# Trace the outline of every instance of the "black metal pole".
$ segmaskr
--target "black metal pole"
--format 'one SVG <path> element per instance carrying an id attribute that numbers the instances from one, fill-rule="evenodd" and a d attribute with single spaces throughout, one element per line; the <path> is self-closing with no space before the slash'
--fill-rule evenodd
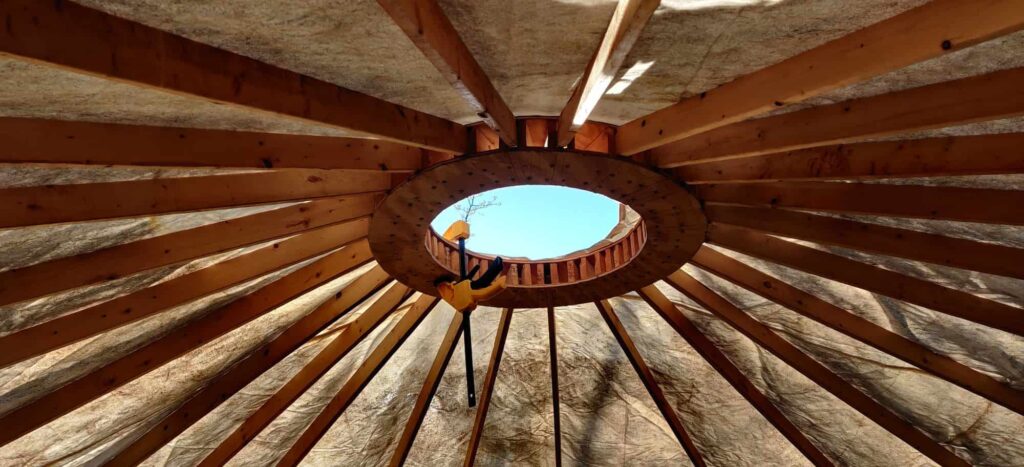
<path id="1" fill-rule="evenodd" d="M 468 407 L 474 407 L 476 403 L 474 376 L 474 369 L 472 357 L 472 341 L 470 327 L 470 320 L 469 311 L 463 312 L 463 322 L 462 324 L 463 330 L 467 377 Z M 465 240 L 460 238 L 459 243 L 460 280 L 467 280 L 467 271 L 465 248 Z"/>

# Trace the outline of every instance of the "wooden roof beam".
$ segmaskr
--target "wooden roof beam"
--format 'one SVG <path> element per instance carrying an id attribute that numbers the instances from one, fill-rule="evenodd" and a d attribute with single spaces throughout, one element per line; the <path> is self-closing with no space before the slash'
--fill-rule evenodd
<path id="1" fill-rule="evenodd" d="M 284 237 L 320 227 L 370 215 L 382 196 L 366 194 L 316 200 L 218 222 L 73 256 L 56 259 L 0 273 L 0 305 L 5 305 L 87 285 L 113 280 L 143 271 Z"/>
<path id="2" fill-rule="evenodd" d="M 438 302 L 440 298 L 421 294 L 398 322 L 349 378 L 339 391 L 302 433 L 278 462 L 278 466 L 293 467 L 299 463 L 334 423 L 386 363 L 394 353 L 401 346 Z"/>
<path id="3" fill-rule="evenodd" d="M 557 146 L 563 147 L 569 144 L 575 133 L 588 120 L 589 116 L 612 83 L 618 71 L 649 20 L 660 4 L 660 0 L 619 0 L 599 47 L 559 116 L 557 127 Z"/>
<path id="4" fill-rule="evenodd" d="M 491 399 L 493 394 L 497 376 L 509 330 L 513 312 L 512 308 L 504 308 L 500 317 L 488 369 L 483 382 L 479 401 L 470 435 L 464 462 L 464 466 L 468 467 L 474 465 L 476 456 L 482 436 Z"/>
<path id="5" fill-rule="evenodd" d="M 557 340 L 556 336 L 557 332 L 554 310 L 554 307 L 547 307 L 548 338 L 549 342 L 550 370 L 552 393 L 553 419 L 555 466 L 562 467 L 561 427 L 560 420 L 560 401 L 558 375 Z"/>
<path id="6" fill-rule="evenodd" d="M 498 133 L 504 143 L 513 147 L 517 145 L 516 118 L 459 35 L 436 0 L 378 0 L 378 2 L 404 32 L 463 98 L 478 116 Z"/>
<path id="7" fill-rule="evenodd" d="M 1018 413 L 1024 414 L 1024 393 L 947 356 L 939 354 L 926 347 L 801 290 L 732 258 L 705 246 L 699 250 L 693 260 L 697 266 L 837 331 L 902 360 Z"/>
<path id="8" fill-rule="evenodd" d="M 946 236 L 789 210 L 738 206 L 708 205 L 705 211 L 709 221 L 745 227 L 777 235 L 874 253 L 1020 279 L 1024 279 L 1024 249 L 996 244 Z"/>
<path id="9" fill-rule="evenodd" d="M 711 223 L 708 230 L 708 241 L 712 243 L 735 251 L 896 299 L 1024 337 L 1024 309 L 1012 306 L 920 279 L 777 238 L 749 229 L 722 224 Z"/>
<path id="10" fill-rule="evenodd" d="M 466 130 L 462 125 L 385 101 L 313 78 L 70 2 L 49 2 L 33 0 L 11 0 L 0 3 L 0 15 L 6 18 L 6 27 L 0 30 L 0 53 L 66 68 L 70 70 L 179 94 L 190 95 L 238 107 L 268 112 L 282 117 L 329 126 L 426 148 L 462 154 L 466 144 Z"/>
<path id="11" fill-rule="evenodd" d="M 697 447 L 687 432 L 671 403 L 669 403 L 650 369 L 619 319 L 610 303 L 606 299 L 594 303 L 616 340 L 626 355 L 652 398 L 694 466 L 702 467 L 706 465 Z"/>
<path id="12" fill-rule="evenodd" d="M 826 182 L 778 182 L 759 184 L 728 184 L 702 185 L 697 187 L 697 197 L 708 204 L 727 204 L 822 211 L 857 214 L 1011 225 L 1024 225 L 1024 190 L 1008 190 L 955 187 Z"/>
<path id="13" fill-rule="evenodd" d="M 912 140 L 873 142 L 825 146 L 730 160 L 685 165 L 675 169 L 675 173 L 689 184 L 794 181 L 807 181 L 831 179 L 867 179 L 1024 173 L 1024 161 L 1020 148 L 1024 146 L 1024 133 L 1010 133 L 969 136 L 955 136 Z"/>
<path id="14" fill-rule="evenodd" d="M 334 337 L 331 341 L 300 369 L 254 412 L 250 415 L 198 464 L 204 467 L 224 466 L 230 459 L 314 384 L 357 345 L 392 314 L 411 293 L 409 288 L 395 281 L 392 286 Z"/>
<path id="15" fill-rule="evenodd" d="M 844 380 L 826 367 L 803 352 L 773 331 L 692 277 L 680 270 L 666 278 L 666 282 L 756 343 L 853 408 L 940 465 L 968 467 L 968 463 L 915 427 Z"/>
<path id="16" fill-rule="evenodd" d="M 0 420 L 0 447 L 145 374 L 180 356 L 248 323 L 296 297 L 347 273 L 371 260 L 368 244 L 364 242 L 332 253 L 204 316 L 184 325 L 112 362 L 81 377 L 25 405 L 7 413 Z"/>
<path id="17" fill-rule="evenodd" d="M 419 169 L 426 150 L 384 140 L 202 129 L 180 128 L 73 121 L 0 117 L 0 137 L 5 143 L 0 149 L 0 162 L 9 163 L 72 164 L 183 167 L 250 168 L 296 168 L 362 170 L 397 172 L 409 172 Z"/>
<path id="18" fill-rule="evenodd" d="M 98 183 L 23 187 L 0 189 L 0 228 L 4 228 L 194 211 L 290 201 L 296 201 L 341 195 L 380 192 L 390 189 L 389 174 L 352 171 L 284 170 L 253 173 Z"/>
<path id="19" fill-rule="evenodd" d="M 726 160 L 839 143 L 843 143 L 909 132 L 1024 115 L 1024 92 L 1018 84 L 1024 80 L 1024 68 L 1014 68 L 981 75 L 791 112 L 764 118 L 739 122 L 655 148 L 650 151 L 651 160 L 660 167 L 669 168 L 696 163 Z M 960 2 L 966 7 L 977 8 L 975 4 Z M 1024 4 L 1017 2 L 1017 8 L 1024 9 Z M 1018 18 L 1024 18 L 1024 12 L 1020 12 Z"/>
<path id="20" fill-rule="evenodd" d="M 762 114 L 780 106 L 794 103 L 919 62 L 944 55 L 1021 29 L 1024 25 L 1024 6 L 1018 0 L 985 0 L 979 3 L 959 0 L 935 0 L 802 53 L 778 63 L 620 126 L 617 136 L 617 147 L 622 154 L 630 155 Z"/>
<path id="21" fill-rule="evenodd" d="M 275 338 L 255 349 L 228 370 L 209 381 L 207 385 L 136 439 L 110 460 L 110 465 L 137 465 L 236 393 L 319 333 L 326 326 L 344 315 L 392 280 L 378 265 L 377 266 L 348 284 L 339 292 L 308 314 L 293 323 Z"/>
<path id="22" fill-rule="evenodd" d="M 713 342 L 709 339 L 662 293 L 653 284 L 636 292 L 728 382 L 812 463 L 819 467 L 834 465 L 830 459 L 818 448 L 744 375 Z"/>
<path id="23" fill-rule="evenodd" d="M 313 230 L 186 274 L 97 304 L 0 337 L 0 368 L 33 357 L 167 310 L 191 301 L 243 283 L 274 271 L 317 256 L 364 238 L 369 226 L 369 218 L 357 220 Z M 346 250 L 359 255 L 364 263 L 371 259 L 367 242 L 364 240 Z"/>

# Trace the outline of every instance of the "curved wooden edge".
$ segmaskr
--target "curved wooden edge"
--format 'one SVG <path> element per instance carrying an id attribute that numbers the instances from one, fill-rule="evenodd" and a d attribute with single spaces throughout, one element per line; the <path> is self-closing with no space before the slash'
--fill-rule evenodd
<path id="1" fill-rule="evenodd" d="M 672 302 L 653 285 L 641 288 L 636 292 L 728 382 L 812 463 L 819 467 L 834 466 L 833 462 L 816 446 L 775 406 L 773 402 L 758 389 L 729 359 L 715 344 L 702 333 L 698 327 L 676 308 Z"/>
<path id="2" fill-rule="evenodd" d="M 709 288 L 681 270 L 665 278 L 666 282 L 759 345 L 874 422 L 942 466 L 969 466 L 968 463 L 884 406 L 875 401 L 823 365 L 807 355 L 766 326 L 741 310 Z"/>
<path id="3" fill-rule="evenodd" d="M 502 310 L 487 372 L 484 379 L 479 401 L 470 435 L 464 460 L 464 466 L 468 467 L 474 465 L 476 456 L 482 435 L 491 399 L 495 388 L 496 380 L 511 322 L 513 311 L 510 307 Z"/>

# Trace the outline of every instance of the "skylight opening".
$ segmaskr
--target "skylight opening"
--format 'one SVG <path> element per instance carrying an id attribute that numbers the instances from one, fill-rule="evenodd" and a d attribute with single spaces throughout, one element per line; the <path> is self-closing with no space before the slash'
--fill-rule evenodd
<path id="1" fill-rule="evenodd" d="M 471 236 L 466 243 L 467 249 L 477 253 L 502 256 L 506 258 L 526 258 L 532 260 L 555 258 L 589 248 L 606 238 L 619 221 L 620 203 L 600 194 L 568 187 L 544 185 L 524 185 L 491 190 L 460 201 L 444 210 L 430 224 L 436 232 L 443 233 L 453 222 L 464 218 L 471 201 L 479 208 L 471 210 L 467 221 L 471 227 Z"/>

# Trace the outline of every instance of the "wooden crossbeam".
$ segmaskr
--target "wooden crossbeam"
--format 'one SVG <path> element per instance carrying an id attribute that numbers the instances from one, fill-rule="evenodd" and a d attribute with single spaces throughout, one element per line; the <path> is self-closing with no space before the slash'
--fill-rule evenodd
<path id="1" fill-rule="evenodd" d="M 405 426 L 389 463 L 390 467 L 397 467 L 404 464 L 435 393 L 440 383 L 441 378 L 454 351 L 462 332 L 462 314 L 456 312 L 439 346 L 438 351 L 426 377 L 409 418 Z"/>
<path id="2" fill-rule="evenodd" d="M 732 250 L 836 281 L 963 319 L 1015 334 L 1024 336 L 1024 309 L 1015 307 L 906 275 L 777 238 L 745 228 L 713 223 L 708 228 L 708 241 Z"/>
<path id="3" fill-rule="evenodd" d="M 392 279 L 377 265 L 371 270 L 350 283 L 334 296 L 311 312 L 296 321 L 275 338 L 256 349 L 228 370 L 209 381 L 206 386 L 122 450 L 110 461 L 109 465 L 120 466 L 137 465 L 189 427 L 317 334 L 329 324 L 344 315 Z"/>
<path id="4" fill-rule="evenodd" d="M 2 117 L 0 121 L 0 137 L 5 143 L 0 149 L 0 163 L 21 163 L 236 168 L 298 168 L 363 170 L 407 172 L 419 169 L 426 150 L 383 140 L 201 129 Z"/>
<path id="5" fill-rule="evenodd" d="M 1016 390 L 992 377 L 975 370 L 947 356 L 939 354 L 926 347 L 790 285 L 712 249 L 705 246 L 698 251 L 692 261 L 699 267 L 840 332 L 918 367 L 928 372 L 1024 415 L 1024 392 Z"/>
<path id="6" fill-rule="evenodd" d="M 697 186 L 698 197 L 707 203 L 732 204 L 801 209 L 859 214 L 1010 225 L 1024 225 L 1024 190 L 1011 190 L 860 183 L 818 182 L 779 182 L 758 184 L 724 184 Z"/>
<path id="7" fill-rule="evenodd" d="M 105 13 L 69 2 L 46 2 L 34 0 L 9 0 L 0 5 L 0 15 L 6 19 L 6 27 L 0 30 L 0 52 L 89 74 L 169 92 L 194 96 L 248 109 L 263 111 L 283 117 L 330 126 L 427 148 L 459 153 L 464 152 L 466 137 L 464 126 L 319 80 Z"/>
<path id="8" fill-rule="evenodd" d="M 637 293 L 727 381 L 809 460 L 817 467 L 834 465 L 830 459 L 820 450 L 743 374 L 713 342 L 709 339 L 663 294 L 653 285 L 639 289 Z"/>
<path id="9" fill-rule="evenodd" d="M 310 231 L 239 256 L 59 317 L 25 329 L 0 337 L 0 368 L 33 357 L 167 310 L 190 301 L 215 293 L 338 248 L 364 238 L 369 228 L 369 220 L 365 218 Z M 364 240 L 347 250 L 360 257 L 363 262 L 371 260 L 368 243 Z"/>
<path id="10" fill-rule="evenodd" d="M 628 358 L 652 398 L 694 466 L 701 467 L 706 465 L 697 447 L 685 429 L 675 410 L 665 397 L 653 374 L 608 301 L 602 300 L 594 303 L 611 332 Z"/>
<path id="11" fill-rule="evenodd" d="M 1024 279 L 1024 249 L 910 230 L 787 210 L 738 206 L 708 205 L 705 212 L 709 221 L 750 228 L 777 235 L 858 250 L 1010 277 Z"/>
<path id="12" fill-rule="evenodd" d="M 316 200 L 201 226 L 115 246 L 79 255 L 56 259 L 25 267 L 0 273 L 0 306 L 70 289 L 120 278 L 139 272 L 291 235 L 312 229 L 370 215 L 383 195 L 367 194 Z"/>
<path id="13" fill-rule="evenodd" d="M 478 116 L 494 129 L 506 144 L 513 147 L 517 145 L 516 121 L 513 114 L 439 5 L 436 0 L 379 0 L 377 1 L 426 57 L 451 84 Z"/>
<path id="14" fill-rule="evenodd" d="M 666 277 L 666 282 L 739 331 L 744 335 L 788 364 L 827 391 L 937 463 L 944 466 L 968 466 L 969 464 L 885 407 L 872 399 L 823 365 L 804 353 L 766 326 L 742 311 L 731 303 L 681 270 Z"/>
<path id="15" fill-rule="evenodd" d="M 199 466 L 210 467 L 225 465 L 238 452 L 325 374 L 367 336 L 391 315 L 411 293 L 409 288 L 396 282 L 371 305 L 334 337 L 331 341 L 300 369 L 237 428 L 221 441 L 219 445 L 200 462 Z"/>
<path id="16" fill-rule="evenodd" d="M 280 467 L 297 465 L 314 446 L 386 363 L 395 352 L 401 346 L 438 302 L 440 298 L 421 294 L 414 303 L 403 315 L 401 319 L 381 341 L 364 361 L 352 374 L 344 385 L 291 446 L 277 464 Z"/>
<path id="17" fill-rule="evenodd" d="M 181 327 L 154 341 L 62 387 L 4 415 L 0 420 L 0 446 L 4 445 L 141 376 L 180 356 L 209 342 L 261 316 L 292 299 L 352 270 L 371 259 L 366 243 L 362 245 L 353 245 L 326 256 L 265 286 L 258 290 Z"/>
<path id="18" fill-rule="evenodd" d="M 675 167 L 687 164 L 731 159 L 852 141 L 967 123 L 1013 117 L 1024 114 L 1024 92 L 1018 84 L 1024 80 L 1024 68 L 1015 68 L 967 78 L 842 102 L 733 124 L 655 148 L 650 151 L 651 160 L 660 167 Z"/>
<path id="19" fill-rule="evenodd" d="M 818 147 L 722 161 L 685 165 L 675 169 L 675 173 L 688 184 L 814 180 L 831 179 L 872 179 L 902 177 L 947 176 L 1024 173 L 1024 159 L 1021 154 L 1024 143 L 1024 133 L 1012 133 L 972 136 L 958 136 L 898 141 L 872 142 Z"/>
<path id="20" fill-rule="evenodd" d="M 300 200 L 349 194 L 382 192 L 391 188 L 388 174 L 353 171 L 296 170 L 256 173 L 82 184 L 37 186 L 0 189 L 0 228 L 4 228 L 182 212 Z"/>
<path id="21" fill-rule="evenodd" d="M 1024 25 L 1024 5 L 1015 0 L 984 0 L 980 2 L 965 2 L 961 0 L 935 0 L 797 55 L 788 59 L 623 125 L 617 134 L 617 145 L 623 154 L 632 154 L 752 117 L 783 105 L 792 104 L 857 82 L 974 45 L 1021 29 Z"/>
<path id="22" fill-rule="evenodd" d="M 555 316 L 553 307 L 547 307 L 547 314 L 548 332 L 552 394 L 554 442 L 555 452 L 555 463 L 556 467 L 561 467 L 562 463 L 561 433 L 560 418 L 560 403 L 558 375 L 556 327 Z"/>
<path id="23" fill-rule="evenodd" d="M 505 308 L 502 312 L 496 333 L 494 345 L 486 376 L 484 380 L 474 421 L 470 436 L 464 461 L 464 466 L 470 466 L 475 465 L 475 460 L 481 439 L 491 399 L 496 381 L 498 370 L 502 357 L 513 313 L 512 308 Z"/>
<path id="24" fill-rule="evenodd" d="M 660 0 L 619 0 L 599 47 L 558 118 L 557 131 L 557 142 L 560 147 L 566 146 L 573 138 L 574 133 L 585 123 L 603 95 L 611 85 L 618 71 L 649 20 L 660 4 Z"/>

